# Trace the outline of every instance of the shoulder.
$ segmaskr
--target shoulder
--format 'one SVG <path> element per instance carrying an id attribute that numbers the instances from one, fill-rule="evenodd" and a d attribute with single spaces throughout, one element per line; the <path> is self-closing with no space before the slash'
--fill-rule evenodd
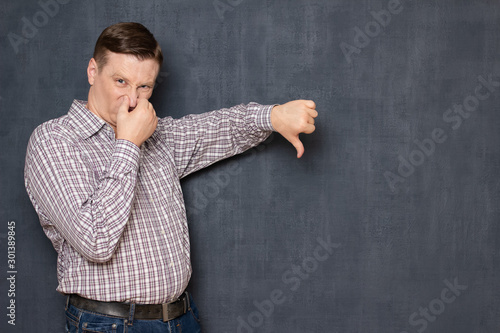
<path id="1" fill-rule="evenodd" d="M 181 121 L 180 123 L 179 119 L 175 119 L 169 116 L 161 118 L 159 118 L 157 128 L 162 132 L 166 133 L 174 131 L 181 126 Z"/>
<path id="2" fill-rule="evenodd" d="M 69 118 L 67 114 L 58 118 L 52 119 L 43 123 L 37 127 L 36 127 L 31 136 L 29 142 L 29 147 L 38 146 L 41 144 L 57 141 L 74 142 L 78 140 L 79 138 L 77 133 L 73 127 Z"/>

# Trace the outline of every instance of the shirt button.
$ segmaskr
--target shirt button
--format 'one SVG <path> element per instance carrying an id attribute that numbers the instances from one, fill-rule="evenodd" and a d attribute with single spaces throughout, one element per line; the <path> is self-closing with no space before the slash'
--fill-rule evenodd
<path id="1" fill-rule="evenodd" d="M 117 326 L 114 322 L 112 325 L 112 329 L 116 329 L 117 327 Z"/>

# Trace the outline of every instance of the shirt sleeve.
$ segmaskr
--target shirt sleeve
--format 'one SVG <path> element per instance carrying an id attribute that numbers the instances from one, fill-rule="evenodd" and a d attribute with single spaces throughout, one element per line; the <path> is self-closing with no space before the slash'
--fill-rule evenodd
<path id="1" fill-rule="evenodd" d="M 179 178 L 185 177 L 189 174 L 206 167 L 218 161 L 243 152 L 263 142 L 273 131 L 270 119 L 270 115 L 273 105 L 266 106 L 255 103 L 250 103 L 246 105 L 241 104 L 230 108 L 213 111 L 201 114 L 189 115 L 179 119 L 162 119 L 164 127 L 164 134 L 168 143 L 172 147 L 174 159 Z"/>
<path id="2" fill-rule="evenodd" d="M 102 177 L 98 177 L 93 169 L 87 164 L 85 154 L 78 150 L 72 143 L 59 138 L 39 140 L 34 135 L 30 140 L 27 151 L 25 167 L 25 183 L 28 194 L 39 216 L 53 225 L 66 241 L 90 262 L 105 262 L 111 259 L 127 223 L 131 209 L 138 169 L 139 149 L 132 143 L 125 140 L 117 140 L 112 155 L 111 161 Z"/>

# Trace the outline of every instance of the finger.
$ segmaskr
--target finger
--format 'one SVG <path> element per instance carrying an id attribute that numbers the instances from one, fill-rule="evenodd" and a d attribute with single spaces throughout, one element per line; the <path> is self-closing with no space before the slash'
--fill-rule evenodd
<path id="1" fill-rule="evenodd" d="M 158 118 L 154 109 L 152 109 L 152 115 L 153 121 L 156 125 L 154 126 L 156 126 L 158 122 Z"/>
<path id="2" fill-rule="evenodd" d="M 148 101 L 150 100 L 144 99 L 145 107 L 146 110 L 153 113 L 154 115 L 155 111 L 152 104 Z"/>
<path id="3" fill-rule="evenodd" d="M 148 109 L 150 112 L 152 117 L 156 119 L 157 117 L 156 112 L 152 104 L 150 103 L 149 102 Z"/>
<path id="4" fill-rule="evenodd" d="M 304 148 L 301 142 L 300 145 L 301 146 L 296 147 L 297 153 L 297 158 L 301 158 L 304 152 Z"/>
<path id="5" fill-rule="evenodd" d="M 316 105 L 314 101 L 310 100 L 303 100 L 304 105 L 308 108 L 313 109 L 317 108 L 316 107 Z"/>
<path id="6" fill-rule="evenodd" d="M 125 113 L 126 111 L 128 114 L 130 102 L 128 96 L 123 96 L 122 99 L 122 101 L 118 111 L 119 112 Z"/>
<path id="7" fill-rule="evenodd" d="M 145 108 L 149 108 L 148 104 L 149 102 L 148 100 L 143 98 L 139 98 L 137 101 L 137 104 L 136 108 L 141 108 L 139 107 Z"/>
<path id="8" fill-rule="evenodd" d="M 298 136 L 295 136 L 289 140 L 290 142 L 295 148 L 297 152 L 297 158 L 299 158 L 303 155 L 304 151 L 304 149 L 303 145 Z"/>
<path id="9" fill-rule="evenodd" d="M 318 112 L 314 109 L 311 109 L 307 110 L 308 115 L 314 118 L 316 118 L 318 116 Z"/>
<path id="10" fill-rule="evenodd" d="M 307 124 L 301 133 L 310 134 L 314 132 L 315 130 L 315 125 L 313 124 L 308 124 L 308 126 Z"/>
<path id="11" fill-rule="evenodd" d="M 150 102 L 149 105 L 150 110 L 153 120 L 157 125 L 158 122 L 158 118 L 156 114 L 156 112 L 154 108 Z"/>

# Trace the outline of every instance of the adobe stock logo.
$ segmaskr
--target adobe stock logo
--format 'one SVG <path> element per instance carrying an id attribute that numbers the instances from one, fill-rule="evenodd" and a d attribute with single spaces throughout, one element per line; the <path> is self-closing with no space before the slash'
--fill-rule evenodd
<path id="1" fill-rule="evenodd" d="M 424 332 L 428 327 L 429 323 L 435 322 L 440 315 L 445 311 L 447 305 L 453 304 L 463 291 L 467 290 L 468 286 L 466 285 L 459 284 L 457 276 L 453 281 L 453 283 L 447 279 L 443 280 L 446 287 L 442 289 L 439 297 L 430 301 L 427 307 L 419 307 L 419 311 L 411 314 L 408 321 L 410 325 L 416 329 L 418 333 Z M 400 333 L 409 333 L 407 330 Z"/>
<path id="2" fill-rule="evenodd" d="M 55 17 L 59 13 L 60 5 L 68 4 L 71 0 L 41 0 L 37 2 L 41 9 L 33 14 L 30 21 L 25 15 L 21 19 L 23 24 L 19 35 L 13 32 L 9 32 L 8 37 L 10 43 L 15 53 L 18 55 L 21 45 L 26 44 L 38 34 L 39 29 L 47 25 L 49 21 L 49 19 Z"/>
<path id="3" fill-rule="evenodd" d="M 232 11 L 244 1 L 245 0 L 214 0 L 213 3 L 214 8 L 216 11 L 221 21 L 224 19 L 224 13 L 228 11 Z"/>
<path id="4" fill-rule="evenodd" d="M 258 328 L 264 324 L 264 317 L 269 318 L 274 312 L 276 307 L 282 304 L 296 292 L 301 286 L 303 281 L 309 279 L 314 272 L 319 268 L 319 265 L 327 260 L 334 254 L 334 250 L 340 247 L 341 243 L 333 243 L 329 234 L 326 239 L 318 236 L 317 241 L 318 244 L 311 255 L 303 259 L 300 265 L 293 264 L 290 269 L 283 273 L 281 279 L 288 288 L 279 288 L 272 290 L 268 298 L 261 301 L 254 300 L 253 304 L 256 310 L 251 312 L 246 316 L 237 316 L 237 333 L 254 333 L 259 332 Z"/>
<path id="5" fill-rule="evenodd" d="M 443 144 L 448 138 L 447 130 L 443 127 L 435 127 L 430 133 L 429 137 L 419 140 L 417 139 L 413 140 L 415 146 L 406 157 L 401 155 L 398 156 L 398 166 L 395 172 L 389 171 L 384 171 L 384 176 L 391 191 L 398 194 L 399 188 L 398 184 L 404 183 L 409 177 L 413 175 L 418 167 L 424 164 L 424 162 L 430 159 L 436 151 L 438 145 Z M 500 86 L 500 81 L 491 74 L 487 76 L 478 75 L 478 82 L 473 92 L 465 97 L 462 102 L 453 104 L 450 108 L 443 112 L 442 117 L 443 121 L 450 126 L 453 131 L 457 130 L 462 126 L 463 122 L 470 118 L 479 108 L 481 104 L 489 98 L 497 91 Z"/>
<path id="6" fill-rule="evenodd" d="M 339 46 L 346 60 L 350 65 L 352 62 L 352 56 L 355 54 L 360 54 L 362 49 L 366 48 L 370 44 L 371 40 L 377 37 L 385 29 L 389 26 L 394 16 L 400 14 L 404 8 L 402 4 L 402 0 L 389 0 L 387 4 L 387 9 L 383 9 L 377 12 L 372 10 L 370 13 L 374 20 L 365 23 L 364 30 L 357 26 L 356 25 L 353 29 L 355 33 L 352 44 L 341 42 Z"/>

